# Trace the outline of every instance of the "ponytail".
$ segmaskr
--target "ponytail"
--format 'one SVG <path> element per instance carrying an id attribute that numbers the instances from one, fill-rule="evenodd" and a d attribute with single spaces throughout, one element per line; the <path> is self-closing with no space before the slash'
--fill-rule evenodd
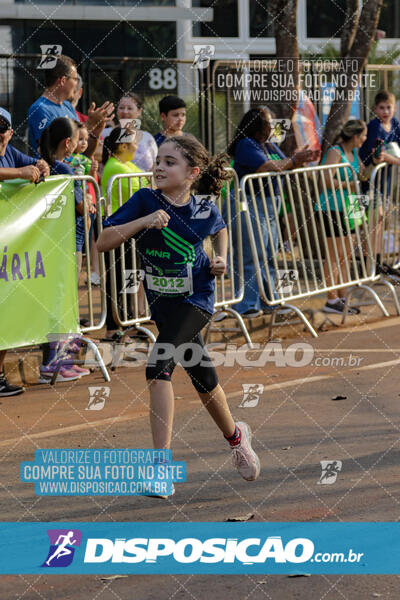
<path id="1" fill-rule="evenodd" d="M 224 168 L 229 165 L 229 158 L 225 153 L 210 157 L 204 146 L 192 135 L 187 134 L 183 136 L 168 137 L 163 143 L 174 143 L 191 167 L 200 167 L 200 173 L 192 185 L 192 190 L 199 194 L 210 194 L 219 195 L 224 183 L 230 176 Z"/>
<path id="2" fill-rule="evenodd" d="M 53 165 L 56 159 L 55 157 L 59 143 L 66 139 L 73 137 L 78 128 L 77 123 L 71 119 L 66 117 L 60 117 L 53 120 L 47 128 L 42 133 L 39 141 L 40 155 L 48 164 Z"/>
<path id="3" fill-rule="evenodd" d="M 333 145 L 337 144 L 340 141 L 345 142 L 350 140 L 354 135 L 358 135 L 362 133 L 362 131 L 367 127 L 364 121 L 357 119 L 350 119 L 343 125 L 340 131 L 336 136 L 333 141 Z"/>
<path id="4" fill-rule="evenodd" d="M 218 196 L 220 193 L 225 181 L 229 179 L 230 175 L 226 172 L 225 167 L 229 165 L 227 154 L 221 154 L 210 157 L 208 165 L 204 171 L 200 173 L 199 177 L 195 182 L 195 189 L 198 194 L 214 194 Z"/>
<path id="5" fill-rule="evenodd" d="M 105 165 L 112 155 L 116 153 L 120 144 L 118 141 L 122 133 L 122 129 L 119 125 L 111 130 L 110 134 L 105 138 L 103 143 L 102 160 L 103 165 Z"/>

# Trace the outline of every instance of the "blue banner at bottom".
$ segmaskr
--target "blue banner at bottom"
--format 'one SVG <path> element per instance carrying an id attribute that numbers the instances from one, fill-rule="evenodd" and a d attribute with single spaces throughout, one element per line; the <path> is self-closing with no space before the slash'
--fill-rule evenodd
<path id="1" fill-rule="evenodd" d="M 248 523 L 192 522 L 177 523 L 151 522 L 91 523 L 80 522 L 0 523 L 0 574 L 243 574 L 400 574 L 400 522 L 366 523 L 356 522 L 342 523 L 256 522 Z"/>

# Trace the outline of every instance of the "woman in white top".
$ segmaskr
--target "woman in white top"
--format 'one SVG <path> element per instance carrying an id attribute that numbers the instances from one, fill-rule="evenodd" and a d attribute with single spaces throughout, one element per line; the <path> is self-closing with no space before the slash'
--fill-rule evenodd
<path id="1" fill-rule="evenodd" d="M 157 145 L 153 137 L 149 132 L 141 131 L 142 135 L 133 161 L 135 165 L 144 171 L 152 171 L 154 161 L 157 155 L 158 149 Z M 118 103 L 116 112 L 118 120 L 125 119 L 141 119 L 143 108 L 143 102 L 139 96 L 132 92 L 128 92 L 123 95 Z M 106 137 L 110 132 L 112 128 L 107 128 L 102 132 L 102 137 Z"/>

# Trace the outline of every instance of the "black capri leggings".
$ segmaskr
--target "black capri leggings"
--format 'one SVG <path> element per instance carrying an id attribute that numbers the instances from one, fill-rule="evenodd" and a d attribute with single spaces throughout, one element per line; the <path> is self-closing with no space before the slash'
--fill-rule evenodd
<path id="1" fill-rule="evenodd" d="M 170 381 L 174 368 L 179 361 L 189 375 L 196 390 L 201 393 L 207 393 L 213 390 L 218 384 L 217 373 L 205 346 L 200 331 L 209 322 L 211 315 L 205 311 L 191 304 L 182 302 L 178 304 L 172 305 L 167 318 L 156 322 L 159 332 L 156 342 L 149 357 L 146 372 L 146 379 Z"/>

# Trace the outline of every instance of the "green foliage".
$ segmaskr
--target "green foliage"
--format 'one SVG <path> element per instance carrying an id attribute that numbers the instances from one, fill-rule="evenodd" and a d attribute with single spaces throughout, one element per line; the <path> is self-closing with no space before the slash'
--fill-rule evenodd
<path id="1" fill-rule="evenodd" d="M 322 49 L 315 52 L 308 50 L 304 51 L 300 56 L 301 60 L 332 60 L 340 58 L 340 51 L 335 48 L 332 44 L 326 44 Z"/>

